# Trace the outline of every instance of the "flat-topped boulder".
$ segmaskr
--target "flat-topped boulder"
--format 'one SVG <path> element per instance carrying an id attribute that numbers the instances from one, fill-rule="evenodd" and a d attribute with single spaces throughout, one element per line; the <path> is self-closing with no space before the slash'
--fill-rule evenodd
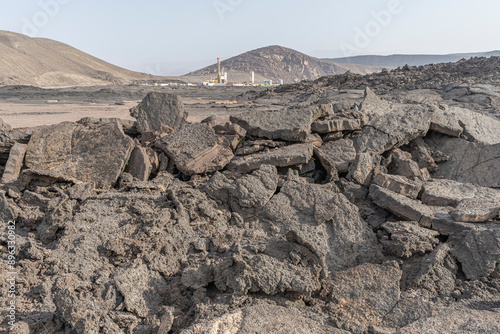
<path id="1" fill-rule="evenodd" d="M 204 122 L 199 124 L 185 124 L 177 131 L 162 138 L 156 145 L 166 153 L 169 158 L 173 160 L 178 170 L 186 175 L 201 174 L 221 170 L 233 157 L 233 153 L 230 147 L 230 144 L 224 136 L 217 135 L 212 127 Z"/>
<path id="2" fill-rule="evenodd" d="M 402 176 L 382 173 L 377 173 L 373 179 L 373 183 L 377 185 L 410 198 L 413 199 L 417 199 L 419 193 L 422 188 L 422 184 L 420 182 L 414 181 Z"/>
<path id="3" fill-rule="evenodd" d="M 231 122 L 238 124 L 246 130 L 249 135 L 257 137 L 261 137 L 271 139 L 280 139 L 295 142 L 302 142 L 307 138 L 311 131 L 311 124 L 313 121 L 313 114 L 311 110 L 283 110 L 281 111 L 250 111 L 231 116 Z"/>
<path id="4" fill-rule="evenodd" d="M 338 118 L 340 119 L 321 120 L 315 121 L 311 126 L 311 131 L 322 134 L 335 132 L 346 131 L 352 131 L 361 129 L 361 121 L 358 119 Z"/>
<path id="5" fill-rule="evenodd" d="M 260 166 L 264 164 L 271 165 L 278 167 L 286 167 L 300 165 L 309 162 L 313 155 L 313 145 L 309 143 L 302 144 L 296 144 L 287 146 L 261 153 L 244 156 L 235 156 L 227 166 L 227 169 L 245 173 L 259 169 Z"/>
<path id="6" fill-rule="evenodd" d="M 467 141 L 461 138 L 455 138 L 440 134 L 435 133 L 425 138 L 426 143 L 435 151 L 439 151 L 451 158 L 444 162 L 438 164 L 439 170 L 432 175 L 435 179 L 440 177 L 466 183 L 470 183 L 485 187 L 500 188 L 500 158 L 500 144 L 490 145 Z"/>
<path id="7" fill-rule="evenodd" d="M 161 131 L 166 126 L 175 129 L 179 129 L 183 123 L 185 123 L 188 115 L 184 108 L 184 107 L 181 97 L 175 94 L 171 94 L 158 92 L 151 92 L 144 98 L 140 104 L 130 110 L 130 114 L 137 119 L 137 129 L 140 133 Z"/>
<path id="8" fill-rule="evenodd" d="M 33 133 L 29 142 L 25 158 L 25 165 L 30 169 L 50 171 L 85 182 L 94 181 L 97 188 L 108 188 L 115 184 L 127 163 L 134 146 L 133 140 L 124 134 L 122 126 L 116 122 L 101 124 L 93 124 L 86 126 L 68 122 L 41 128 Z"/>
<path id="9" fill-rule="evenodd" d="M 359 153 L 363 152 L 372 151 L 380 154 L 392 148 L 401 146 L 407 144 L 418 137 L 425 136 L 429 129 L 431 121 L 432 113 L 428 107 L 417 105 L 399 105 L 389 112 L 369 122 L 360 133 L 355 136 L 353 140 Z"/>
<path id="10" fill-rule="evenodd" d="M 440 108 L 436 110 L 433 116 L 431 124 L 431 129 L 438 132 L 451 136 L 459 137 L 462 134 L 470 140 L 487 144 L 492 145 L 500 143 L 500 121 L 491 117 L 467 109 L 455 107 L 449 108 Z"/>
<path id="11" fill-rule="evenodd" d="M 500 191 L 492 188 L 482 187 L 469 183 L 463 183 L 451 180 L 443 179 L 434 179 L 423 184 L 423 191 L 421 196 L 422 202 L 428 205 L 439 206 L 450 206 L 455 207 L 462 201 L 466 199 L 476 199 L 480 201 L 496 201 L 500 203 Z"/>
<path id="12" fill-rule="evenodd" d="M 420 201 L 412 199 L 376 185 L 372 184 L 370 188 L 369 195 L 375 204 L 382 208 L 390 211 L 399 217 L 410 221 L 414 221 L 418 222 L 420 226 L 426 227 L 430 227 L 434 216 L 434 211 L 428 206 L 421 203 Z"/>

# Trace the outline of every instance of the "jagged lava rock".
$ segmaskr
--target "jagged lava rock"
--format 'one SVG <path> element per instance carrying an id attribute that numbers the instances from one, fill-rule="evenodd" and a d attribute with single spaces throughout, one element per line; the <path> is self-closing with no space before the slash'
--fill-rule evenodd
<path id="1" fill-rule="evenodd" d="M 401 269 L 387 265 L 363 264 L 343 271 L 334 272 L 323 284 L 324 288 L 322 292 L 324 298 L 338 305 L 338 312 L 342 315 L 349 314 L 348 318 L 354 320 L 364 326 L 377 325 L 381 322 L 383 316 L 393 308 L 399 300 L 401 295 L 399 282 L 402 275 Z"/>
<path id="2" fill-rule="evenodd" d="M 369 195 L 375 204 L 382 208 L 390 211 L 399 217 L 412 221 L 417 221 L 422 227 L 430 227 L 434 216 L 434 212 L 430 207 L 423 204 L 419 201 L 411 199 L 407 197 L 373 184 L 370 187 Z"/>
<path id="3" fill-rule="evenodd" d="M 270 139 L 280 139 L 288 141 L 299 142 L 304 141 L 310 133 L 313 119 L 312 111 L 308 110 L 285 110 L 281 111 L 250 111 L 231 116 L 230 120 L 244 128 L 251 136 L 262 137 Z"/>
<path id="4" fill-rule="evenodd" d="M 235 156 L 227 166 L 227 169 L 245 173 L 258 169 L 261 165 L 266 164 L 278 167 L 285 167 L 299 165 L 309 162 L 313 155 L 313 145 L 309 143 L 302 144 L 296 144 L 265 152 L 244 156 Z"/>
<path id="5" fill-rule="evenodd" d="M 385 237 L 379 238 L 385 249 L 397 256 L 403 258 L 409 258 L 416 254 L 422 255 L 432 250 L 439 244 L 439 240 L 436 238 L 439 236 L 439 232 L 428 229 L 418 226 L 416 222 L 407 222 L 402 221 L 398 222 L 388 222 L 382 225 L 382 229 L 388 233 L 388 238 Z"/>
<path id="6" fill-rule="evenodd" d="M 373 183 L 377 185 L 392 191 L 408 197 L 416 200 L 422 188 L 422 183 L 410 180 L 402 176 L 382 173 L 377 173 L 373 179 Z"/>
<path id="7" fill-rule="evenodd" d="M 360 133 L 353 137 L 353 140 L 358 153 L 372 151 L 380 154 L 392 148 L 407 144 L 411 141 L 418 137 L 424 136 L 428 131 L 430 126 L 432 114 L 428 107 L 416 105 L 397 105 L 392 111 L 370 121 L 363 129 Z"/>
<path id="8" fill-rule="evenodd" d="M 13 147 L 11 148 L 8 160 L 0 182 L 3 183 L 9 183 L 17 180 L 20 174 L 24 159 L 27 148 L 27 144 L 15 143 Z"/>
<path id="9" fill-rule="evenodd" d="M 462 309 L 456 309 L 451 308 L 440 311 L 437 315 L 421 319 L 413 323 L 398 330 L 397 334 L 431 333 L 477 333 L 494 334 L 500 332 L 500 317 L 498 317 L 498 313 L 486 310 Z"/>
<path id="10" fill-rule="evenodd" d="M 267 240 L 260 240 L 256 241 L 250 240 L 249 242 L 241 243 L 219 259 L 214 266 L 215 278 L 215 284 L 220 291 L 230 291 L 240 294 L 246 294 L 250 291 L 254 292 L 261 291 L 269 295 L 273 295 L 285 292 L 293 292 L 309 296 L 314 292 L 319 291 L 321 287 L 320 280 L 324 273 L 324 269 L 320 258 L 305 246 L 292 242 L 273 239 Z"/>
<path id="11" fill-rule="evenodd" d="M 125 135 L 121 126 L 115 122 L 104 124 L 94 124 L 86 126 L 65 122 L 60 124 L 44 127 L 34 132 L 28 145 L 25 159 L 25 163 L 28 168 L 54 172 L 86 182 L 95 181 L 97 188 L 107 188 L 115 184 L 127 163 L 134 146 L 133 140 Z"/>
<path id="12" fill-rule="evenodd" d="M 485 187 L 500 188 L 500 156 L 500 144 L 488 145 L 481 143 L 469 142 L 461 138 L 453 138 L 441 134 L 433 133 L 425 138 L 426 143 L 434 150 L 438 150 L 446 155 L 451 157 L 448 161 L 439 163 L 439 170 L 431 176 L 435 178 L 440 177 L 466 183 L 470 183 Z"/>
<path id="13" fill-rule="evenodd" d="M 325 169 L 329 172 L 334 168 L 341 173 L 347 173 L 350 165 L 356 158 L 356 151 L 354 147 L 353 142 L 349 139 L 342 139 L 326 143 L 319 148 L 315 148 L 314 151 L 315 154 L 319 159 Z"/>
<path id="14" fill-rule="evenodd" d="M 364 99 L 362 103 L 360 112 L 365 115 L 370 119 L 382 116 L 392 111 L 393 106 L 391 103 L 380 98 L 367 86 L 364 93 Z"/>
<path id="15" fill-rule="evenodd" d="M 350 203 L 344 195 L 335 193 L 320 185 L 305 184 L 294 181 L 287 181 L 283 186 L 278 194 L 273 197 L 263 209 L 262 218 L 270 233 L 289 234 L 300 243 L 307 245 L 323 259 L 328 269 L 332 271 L 344 269 L 368 262 L 377 262 L 382 258 L 376 243 L 375 235 L 361 218 L 357 207 Z"/>
<path id="16" fill-rule="evenodd" d="M 446 243 L 441 243 L 432 252 L 424 256 L 419 265 L 419 269 L 414 275 L 410 275 L 407 280 L 408 286 L 415 289 L 416 288 L 424 290 L 429 295 L 433 297 L 444 295 L 448 295 L 454 291 L 456 283 L 456 276 L 458 269 L 456 262 L 450 254 L 450 245 Z"/>
<path id="17" fill-rule="evenodd" d="M 240 214 L 243 218 L 247 218 L 253 216 L 259 212 L 271 198 L 276 191 L 278 183 L 278 174 L 275 166 L 267 165 L 261 165 L 259 169 L 236 180 L 232 181 L 227 178 L 222 174 L 217 172 L 213 175 L 204 187 L 205 192 L 212 198 L 220 201 L 225 204 L 229 204 L 232 210 Z"/>
<path id="18" fill-rule="evenodd" d="M 138 146 L 133 149 L 133 150 L 128 164 L 125 171 L 141 181 L 147 181 L 151 173 L 153 167 L 150 161 L 149 155 L 146 148 Z"/>
<path id="19" fill-rule="evenodd" d="M 332 119 L 330 120 L 325 120 L 315 121 L 311 126 L 311 131 L 318 133 L 323 134 L 335 132 L 361 130 L 361 123 L 359 119 Z"/>
<path id="20" fill-rule="evenodd" d="M 277 333 L 290 334 L 294 333 L 311 334 L 347 334 L 349 332 L 335 328 L 328 322 L 327 317 L 291 306 L 285 307 L 259 300 L 250 305 L 234 311 L 228 312 L 208 320 L 204 319 L 181 331 L 180 334 L 197 334 L 226 333 L 250 334 L 259 333 Z"/>
<path id="21" fill-rule="evenodd" d="M 183 124 L 179 130 L 162 138 L 156 145 L 166 153 L 169 158 L 173 160 L 177 168 L 185 175 L 201 174 L 216 171 L 222 169 L 234 157 L 229 143 L 225 137 L 217 135 L 212 127 L 207 124 Z"/>
<path id="22" fill-rule="evenodd" d="M 500 263 L 500 227 L 496 224 L 488 226 L 474 226 L 470 231 L 466 232 L 466 236 L 452 248 L 452 255 L 461 263 L 463 271 L 468 279 L 475 279 L 488 277 L 497 267 Z"/>
<path id="23" fill-rule="evenodd" d="M 500 121 L 482 114 L 464 108 L 453 107 L 449 108 L 440 108 L 436 110 L 433 116 L 431 124 L 431 129 L 453 137 L 458 137 L 463 134 L 470 140 L 487 144 L 492 145 L 500 143 Z"/>
<path id="24" fill-rule="evenodd" d="M 137 119 L 137 128 L 140 133 L 160 131 L 162 130 L 162 126 L 167 126 L 173 129 L 179 129 L 186 121 L 188 115 L 184 108 L 184 107 L 181 97 L 175 94 L 171 94 L 158 92 L 150 92 L 143 100 L 140 104 L 130 110 L 130 114 Z"/>
<path id="25" fill-rule="evenodd" d="M 0 130 L 1 132 L 10 131 L 12 129 L 10 125 L 6 123 L 0 118 Z"/>

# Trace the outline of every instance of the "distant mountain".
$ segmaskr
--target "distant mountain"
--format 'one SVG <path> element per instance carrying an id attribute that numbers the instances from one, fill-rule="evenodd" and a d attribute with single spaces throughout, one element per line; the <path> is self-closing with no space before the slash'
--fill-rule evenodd
<path id="1" fill-rule="evenodd" d="M 147 74 L 130 71 L 111 64 L 83 52 L 63 43 L 48 39 L 40 38 L 33 38 L 20 34 L 0 30 L 0 85 L 31 85 L 43 87 L 77 86 L 84 85 L 126 84 L 138 80 L 151 80 L 156 78 Z"/>
<path id="2" fill-rule="evenodd" d="M 500 56 L 500 51 L 490 51 L 492 52 L 472 53 L 464 53 L 441 55 L 400 55 L 378 56 L 372 55 L 335 58 L 324 58 L 323 60 L 329 61 L 334 63 L 351 64 L 355 64 L 369 66 L 392 67 L 401 67 L 407 64 L 411 66 L 418 66 L 441 63 L 456 62 L 462 59 L 469 59 L 473 57 L 483 57 Z"/>
<path id="3" fill-rule="evenodd" d="M 291 83 L 303 80 L 314 80 L 320 77 L 328 75 L 341 74 L 349 71 L 359 74 L 367 74 L 380 71 L 383 67 L 376 67 L 352 64 L 341 64 L 312 57 L 291 49 L 275 45 L 262 48 L 247 52 L 229 59 L 222 61 L 222 66 L 228 74 L 228 78 L 230 82 L 238 81 L 236 82 L 250 81 L 250 74 L 252 70 L 256 75 L 256 80 L 260 81 L 266 79 L 276 81 L 282 79 L 286 83 Z M 207 79 L 215 76 L 217 69 L 217 65 L 215 64 L 194 72 L 182 77 L 183 81 L 196 80 Z"/>

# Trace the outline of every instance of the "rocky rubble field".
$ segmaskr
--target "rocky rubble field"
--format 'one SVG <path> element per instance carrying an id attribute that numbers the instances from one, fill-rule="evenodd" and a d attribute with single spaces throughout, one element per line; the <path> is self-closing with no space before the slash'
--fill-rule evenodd
<path id="1" fill-rule="evenodd" d="M 468 71 L 461 82 L 459 75 L 444 76 L 432 67 L 402 69 L 365 77 L 338 76 L 239 96 L 246 110 L 231 116 L 231 122 L 220 126 L 212 116 L 199 123 L 189 123 L 180 96 L 153 91 L 131 113 L 136 123 L 114 119 L 88 119 L 37 128 L 13 130 L 0 121 L 0 164 L 1 168 L 0 219 L 4 227 L 1 239 L 2 255 L 7 254 L 7 221 L 16 220 L 16 325 L 9 328 L 7 282 L 2 278 L 1 328 L 13 333 L 239 333 L 500 333 L 500 121 L 495 118 L 499 105 L 498 58 L 477 59 L 444 66 L 450 73 Z M 398 77 L 417 84 L 393 86 Z M 2 267 L 7 268 L 7 256 L 2 257 Z"/>

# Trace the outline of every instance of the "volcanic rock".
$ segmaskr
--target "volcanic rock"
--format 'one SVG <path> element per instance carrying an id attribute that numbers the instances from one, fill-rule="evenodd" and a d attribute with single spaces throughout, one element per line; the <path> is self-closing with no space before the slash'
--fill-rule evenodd
<path id="1" fill-rule="evenodd" d="M 382 229 L 389 235 L 381 237 L 379 241 L 383 244 L 385 249 L 397 256 L 403 258 L 409 258 L 416 254 L 422 255 L 434 249 L 439 244 L 439 240 L 436 238 L 439 236 L 439 232 L 428 229 L 418 226 L 416 222 L 388 222 L 382 225 Z"/>
<path id="2" fill-rule="evenodd" d="M 375 235 L 369 229 L 365 222 L 360 218 L 358 209 L 341 194 L 337 194 L 318 185 L 304 184 L 293 181 L 287 181 L 281 189 L 280 193 L 274 196 L 264 208 L 262 216 L 268 228 L 275 233 L 285 234 L 292 233 L 290 237 L 307 246 L 325 261 L 327 267 L 332 271 L 349 268 L 366 262 L 379 261 L 380 253 L 376 245 Z"/>
<path id="3" fill-rule="evenodd" d="M 393 106 L 390 102 L 380 99 L 371 89 L 367 87 L 364 94 L 364 99 L 362 103 L 360 112 L 364 115 L 368 116 L 370 120 L 371 119 L 379 117 L 384 115 L 392 111 Z"/>
<path id="4" fill-rule="evenodd" d="M 369 195 L 375 204 L 382 208 L 390 211 L 401 218 L 418 222 L 419 225 L 425 227 L 430 227 L 435 212 L 429 207 L 416 200 L 413 200 L 407 197 L 383 188 L 373 184 L 371 186 Z"/>
<path id="5" fill-rule="evenodd" d="M 490 145 L 479 143 L 469 142 L 460 138 L 453 138 L 438 134 L 434 134 L 425 138 L 426 142 L 435 150 L 438 150 L 451 157 L 448 161 L 439 164 L 439 171 L 433 174 L 434 178 L 440 177 L 466 183 L 470 183 L 485 187 L 500 188 L 500 170 L 498 167 L 500 163 L 500 144 Z"/>
<path id="6" fill-rule="evenodd" d="M 350 165 L 347 177 L 347 179 L 355 182 L 359 184 L 367 187 L 371 184 L 373 176 L 378 170 L 381 160 L 381 156 L 376 153 L 372 152 L 368 152 L 364 153 L 359 153 L 353 163 Z"/>
<path id="7" fill-rule="evenodd" d="M 450 255 L 450 246 L 445 243 L 438 246 L 429 254 L 424 257 L 420 262 L 419 269 L 416 274 L 408 279 L 408 286 L 412 288 L 417 288 L 426 290 L 428 294 L 433 297 L 441 295 L 448 295 L 454 291 L 456 282 L 456 276 L 458 269 L 458 267 L 455 261 Z"/>
<path id="8" fill-rule="evenodd" d="M 492 145 L 500 143 L 500 134 L 498 130 L 500 127 L 500 121 L 476 112 L 462 108 L 454 107 L 449 108 L 437 109 L 433 116 L 431 124 L 431 129 L 437 132 L 440 132 L 450 136 L 457 137 L 463 134 L 465 136 L 470 140 L 486 144 Z"/>
<path id="9" fill-rule="evenodd" d="M 6 165 L 0 183 L 8 183 L 16 181 L 18 178 L 22 168 L 25 155 L 27 148 L 27 144 L 16 143 L 10 150 L 9 158 Z"/>
<path id="10" fill-rule="evenodd" d="M 463 271 L 468 279 L 477 279 L 483 277 L 487 277 L 494 272 L 500 261 L 500 228 L 494 225 L 492 226 L 476 227 L 468 232 L 460 243 L 453 247 L 452 254 L 460 263 Z"/>
<path id="11" fill-rule="evenodd" d="M 400 290 L 399 283 L 402 273 L 398 268 L 386 265 L 363 264 L 356 267 L 342 271 L 334 272 L 324 283 L 323 297 L 338 305 L 332 312 L 344 315 L 349 314 L 348 318 L 367 327 L 370 325 L 378 325 L 384 315 L 394 307 L 400 298 Z"/>
<path id="12" fill-rule="evenodd" d="M 250 172 L 259 168 L 261 165 L 266 164 L 281 167 L 295 166 L 309 162 L 313 155 L 313 145 L 309 143 L 305 143 L 303 144 L 295 144 L 266 152 L 243 156 L 237 156 L 233 158 L 226 168 L 232 170 L 244 173 Z"/>
<path id="13" fill-rule="evenodd" d="M 422 184 L 408 179 L 402 176 L 397 175 L 393 175 L 382 173 L 377 173 L 373 179 L 373 183 L 377 185 L 397 193 L 408 197 L 416 200 L 422 188 Z"/>
<path id="14" fill-rule="evenodd" d="M 347 173 L 350 165 L 356 158 L 356 151 L 351 140 L 347 139 L 342 139 L 326 143 L 319 148 L 315 148 L 314 151 L 319 160 L 328 173 L 333 174 L 337 171 L 341 173 Z"/>
<path id="15" fill-rule="evenodd" d="M 162 138 L 160 142 L 155 144 L 166 153 L 169 158 L 173 160 L 177 168 L 185 175 L 201 174 L 216 171 L 222 169 L 233 157 L 233 153 L 226 138 L 217 135 L 213 129 L 207 124 L 183 124 L 179 130 Z"/>
<path id="16" fill-rule="evenodd" d="M 317 133 L 323 134 L 335 132 L 347 131 L 360 130 L 361 128 L 361 123 L 359 119 L 332 119 L 330 120 L 324 120 L 316 121 L 312 123 L 311 130 Z"/>
<path id="17" fill-rule="evenodd" d="M 311 131 L 311 124 L 313 120 L 313 116 L 311 110 L 285 110 L 281 111 L 250 111 L 232 116 L 230 118 L 232 122 L 237 124 L 244 128 L 251 135 L 257 137 L 262 137 L 274 140 L 279 139 L 287 141 L 300 142 L 305 140 Z"/>
<path id="18" fill-rule="evenodd" d="M 25 163 L 28 168 L 55 172 L 70 177 L 83 181 L 95 181 L 97 188 L 108 188 L 114 184 L 124 169 L 134 146 L 132 139 L 124 135 L 122 128 L 117 122 L 105 124 L 94 124 L 90 126 L 84 126 L 73 123 L 66 122 L 61 124 L 44 127 L 34 132 L 28 145 L 25 159 Z"/>
<path id="19" fill-rule="evenodd" d="M 153 167 L 152 166 L 149 155 L 146 148 L 141 147 L 137 145 L 133 150 L 131 154 L 130 159 L 126 168 L 125 167 L 125 171 L 141 181 L 147 181 L 151 173 Z"/>
<path id="20" fill-rule="evenodd" d="M 281 332 L 286 333 L 321 334 L 347 334 L 348 332 L 338 329 L 329 324 L 325 318 L 322 318 L 313 312 L 306 312 L 300 309 L 290 306 L 285 307 L 262 301 L 256 301 L 252 305 L 241 308 L 237 310 L 228 312 L 212 319 L 204 319 L 197 323 L 182 331 L 181 334 L 206 334 L 218 332 L 225 333 L 237 333 L 241 334 Z"/>
<path id="21" fill-rule="evenodd" d="M 380 154 L 392 148 L 407 144 L 415 138 L 425 135 L 429 129 L 432 115 L 428 108 L 416 105 L 401 105 L 390 112 L 369 122 L 358 135 L 353 138 L 358 153 L 372 151 Z"/>
<path id="22" fill-rule="evenodd" d="M 137 119 L 137 128 L 140 133 L 153 132 L 164 130 L 165 125 L 175 130 L 180 128 L 186 121 L 188 115 L 184 108 L 182 100 L 179 95 L 156 92 L 150 92 L 143 100 L 140 104 L 130 110 L 131 115 Z"/>

